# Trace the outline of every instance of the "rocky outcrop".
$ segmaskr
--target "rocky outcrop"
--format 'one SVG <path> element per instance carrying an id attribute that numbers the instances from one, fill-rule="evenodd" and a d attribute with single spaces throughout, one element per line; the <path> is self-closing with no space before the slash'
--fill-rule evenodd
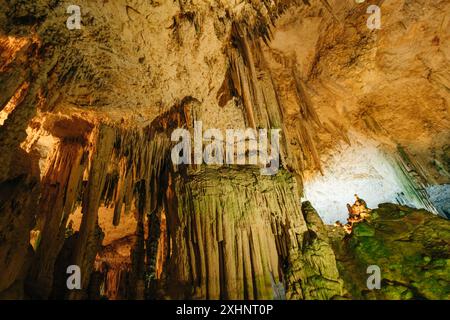
<path id="1" fill-rule="evenodd" d="M 378 208 L 373 210 L 369 221 L 356 224 L 351 235 L 345 236 L 340 228 L 330 228 L 330 234 L 337 260 L 340 273 L 352 298 L 361 299 L 379 299 L 398 300 L 421 299 L 450 299 L 450 221 L 425 211 L 392 204 L 381 204 Z M 366 272 L 368 267 L 374 265 L 379 266 L 381 284 L 380 289 L 369 290 L 367 280 L 370 275 Z"/>
<path id="2" fill-rule="evenodd" d="M 309 203 L 300 204 L 305 177 L 324 173 L 323 155 L 341 152 L 335 147 L 342 142 L 352 144 L 350 131 L 375 140 L 393 159 L 405 178 L 400 190 L 415 196 L 420 205 L 432 211 L 436 202 L 442 215 L 449 211 L 439 189 L 434 200 L 427 196 L 431 186 L 449 184 L 449 121 L 448 25 L 448 1 L 373 1 L 383 9 L 382 30 L 367 29 L 366 4 L 337 0 L 148 1 L 134 0 L 95 1 L 79 0 L 82 29 L 70 30 L 66 27 L 67 11 L 66 2 L 45 0 L 0 0 L 0 297 L 95 299 L 188 298 L 209 299 L 331 299 L 349 295 L 343 287 L 342 275 L 351 296 L 372 298 L 395 297 L 440 298 L 447 268 L 438 252 L 447 249 L 447 231 L 426 241 L 424 234 L 447 228 L 423 212 L 382 206 L 371 222 L 359 224 L 350 238 L 333 241 L 334 253 L 319 216 Z M 202 121 L 205 129 L 281 129 L 280 170 L 273 178 L 259 175 L 258 166 L 173 166 L 170 160 L 172 131 L 177 128 L 192 130 L 194 121 Z M 367 256 L 373 245 L 397 262 L 386 273 L 387 292 L 365 293 L 356 265 L 384 261 Z M 430 259 L 404 275 L 395 266 L 413 263 L 406 257 L 393 255 L 396 244 L 405 252 L 420 252 Z M 82 290 L 67 292 L 64 287 L 65 270 L 70 263 L 81 267 Z M 68 220 L 77 218 L 75 234 L 67 237 Z M 400 228 L 389 216 L 407 211 Z M 410 231 L 412 239 L 391 239 Z M 111 241 L 111 233 L 125 233 Z M 122 247 L 119 239 L 133 239 Z M 352 272 L 342 269 L 346 262 Z M 29 245 L 32 230 L 33 246 Z"/>
<path id="3" fill-rule="evenodd" d="M 33 159 L 25 152 L 17 150 L 14 156 L 15 165 L 12 169 L 10 173 L 11 178 L 0 183 L 0 268 L 1 272 L 0 281 L 0 289 L 1 297 L 19 299 L 24 297 L 24 281 L 33 255 L 33 251 L 30 244 L 30 232 L 33 228 L 35 224 L 35 217 L 39 194 L 39 178 L 37 175 L 36 165 Z"/>
<path id="4" fill-rule="evenodd" d="M 300 250 L 292 250 L 287 271 L 287 281 L 289 284 L 287 287 L 286 298 L 291 299 L 319 299 L 323 300 L 336 299 L 343 297 L 345 293 L 342 280 L 338 271 L 336 263 L 336 259 L 328 236 L 326 227 L 319 216 L 316 211 L 309 202 L 302 203 L 302 212 L 308 229 L 303 236 L 303 242 Z"/>

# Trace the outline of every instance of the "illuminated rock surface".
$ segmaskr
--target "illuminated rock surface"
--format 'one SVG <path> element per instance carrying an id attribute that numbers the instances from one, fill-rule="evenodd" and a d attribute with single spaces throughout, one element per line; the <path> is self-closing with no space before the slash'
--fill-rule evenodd
<path id="1" fill-rule="evenodd" d="M 449 1 L 401 0 L 375 1 L 382 9 L 382 29 L 367 29 L 367 4 L 341 0 L 145 1 L 141 0 L 77 1 L 83 17 L 81 30 L 67 29 L 67 3 L 53 0 L 0 0 L 0 298 L 65 299 L 246 298 L 251 299 L 446 298 L 448 276 L 448 221 L 431 214 L 448 216 L 448 186 L 450 182 Z M 179 127 L 193 132 L 194 121 L 202 121 L 204 129 L 280 129 L 280 167 L 276 176 L 260 176 L 259 166 L 172 165 L 170 134 Z M 360 223 L 349 240 L 328 239 L 323 223 L 345 218 L 346 206 L 356 192 L 374 208 L 381 202 L 406 204 L 432 212 L 404 210 L 408 214 L 391 223 L 399 212 L 393 205 L 376 210 L 380 216 L 366 226 Z M 378 262 L 384 273 L 385 291 L 366 293 L 364 289 L 365 264 Z M 65 286 L 67 265 L 80 266 L 82 289 L 69 292 Z M 383 255 L 367 256 L 373 245 L 380 246 Z M 400 263 L 409 267 L 403 274 L 395 268 Z M 397 245 L 405 255 L 392 255 Z M 384 255 L 393 258 L 386 267 Z"/>
<path id="2" fill-rule="evenodd" d="M 378 208 L 372 211 L 370 221 L 357 224 L 353 229 L 353 233 L 345 237 L 341 231 L 336 228 L 329 227 L 340 273 L 351 296 L 357 299 L 392 299 L 397 300 L 420 299 L 442 299 L 446 300 L 450 298 L 450 225 L 449 221 L 425 211 L 391 204 L 381 204 Z M 380 267 L 381 275 L 381 290 L 369 290 L 366 281 L 369 276 L 366 272 L 369 265 L 376 265 Z"/>

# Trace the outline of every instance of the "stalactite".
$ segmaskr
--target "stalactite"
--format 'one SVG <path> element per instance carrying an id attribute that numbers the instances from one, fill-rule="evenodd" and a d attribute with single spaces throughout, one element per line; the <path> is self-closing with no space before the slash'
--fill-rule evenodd
<path id="1" fill-rule="evenodd" d="M 169 249 L 168 237 L 167 232 L 167 220 L 165 211 L 161 210 L 160 216 L 159 233 L 159 237 L 157 245 L 157 249 L 155 265 L 155 278 L 159 281 L 162 279 L 165 265 L 166 265 L 168 254 L 170 254 Z"/>
<path id="2" fill-rule="evenodd" d="M 158 263 L 161 259 L 158 260 L 158 253 L 161 252 L 160 248 L 164 246 L 164 241 L 158 241 L 161 239 L 161 235 L 165 233 L 165 229 L 161 234 L 161 219 L 162 213 L 160 212 L 153 212 L 147 217 L 148 227 L 148 236 L 146 240 L 146 257 L 145 268 L 146 266 L 145 275 L 145 296 L 147 299 L 151 299 L 155 297 L 157 286 L 156 282 L 158 277 Z"/>
<path id="3" fill-rule="evenodd" d="M 75 264 L 81 268 L 82 276 L 82 288 L 87 288 L 94 261 L 96 255 L 103 236 L 98 226 L 98 209 L 100 205 L 100 196 L 104 186 L 108 163 L 111 156 L 115 135 L 113 130 L 109 126 L 101 125 L 93 135 L 94 150 L 89 163 L 89 180 L 85 192 L 83 202 L 83 216 L 80 231 L 80 235 L 75 250 Z M 75 291 L 69 296 L 72 298 L 80 298 L 85 294 Z"/>
<path id="4" fill-rule="evenodd" d="M 50 158 L 50 163 L 47 171 L 41 183 L 43 190 L 40 201 L 37 228 L 42 230 L 40 243 L 37 249 L 35 261 L 31 273 L 30 285 L 34 288 L 33 293 L 42 298 L 46 298 L 50 294 L 53 282 L 52 278 L 54 265 L 57 257 L 63 245 L 68 216 L 73 212 L 84 170 L 87 162 L 86 155 L 83 145 L 76 142 L 67 142 L 61 141 Z"/>
<path id="5" fill-rule="evenodd" d="M 0 112 L 0 124 L 1 126 L 5 122 L 8 117 L 23 100 L 24 96 L 26 93 L 29 87 L 29 83 L 28 82 L 24 82 L 19 88 L 13 96 Z"/>
<path id="6" fill-rule="evenodd" d="M 397 146 L 397 153 L 395 157 L 395 164 L 398 169 L 398 175 L 408 193 L 408 197 L 412 199 L 415 203 L 417 207 L 425 208 L 429 211 L 438 214 L 438 210 L 433 205 L 425 188 L 429 185 L 429 179 L 426 175 L 420 164 L 412 158 L 406 149 L 401 146 Z M 403 199 L 399 199 L 401 204 Z"/>
<path id="7" fill-rule="evenodd" d="M 130 296 L 134 299 L 141 300 L 145 299 L 145 281 L 144 277 L 145 273 L 145 257 L 146 253 L 145 248 L 145 229 L 144 225 L 145 213 L 144 211 L 145 207 L 145 185 L 144 181 L 140 181 L 137 186 L 139 197 L 136 199 L 137 203 L 137 225 L 135 233 L 136 238 L 134 246 L 131 251 L 132 270 L 130 275 L 132 284 Z"/>
<path id="8" fill-rule="evenodd" d="M 248 168 L 241 170 L 229 168 L 203 168 L 198 172 L 191 172 L 186 180 L 176 175 L 171 186 L 173 198 L 168 199 L 168 227 L 171 246 L 167 272 L 167 283 L 170 288 L 176 283 L 183 286 L 181 290 L 169 293 L 179 298 L 240 299 L 271 299 L 275 296 L 273 284 L 283 282 L 283 266 L 279 262 L 289 258 L 291 251 L 301 250 L 303 234 L 308 230 L 296 200 L 296 187 L 293 178 L 284 171 L 273 178 L 264 178 L 253 171 L 257 169 Z"/>
<path id="9" fill-rule="evenodd" d="M 236 96 L 242 100 L 244 106 L 247 123 L 250 127 L 275 128 L 280 128 L 284 131 L 281 153 L 283 157 L 283 165 L 300 175 L 308 166 L 321 170 L 320 158 L 314 141 L 316 129 L 322 125 L 306 91 L 305 85 L 296 71 L 295 63 L 290 59 L 282 59 L 283 67 L 290 72 L 288 76 L 290 85 L 289 89 L 293 89 L 295 99 L 294 103 L 298 106 L 298 114 L 291 121 L 292 115 L 287 115 L 286 106 L 282 101 L 283 89 L 279 87 L 274 79 L 259 39 L 237 23 L 233 23 L 231 39 L 232 45 L 228 50 L 230 68 L 227 75 L 231 80 L 225 79 L 224 85 L 220 92 L 221 98 L 225 96 L 224 89 L 229 88 L 230 92 L 229 97 Z M 298 140 L 298 146 L 294 147 L 287 143 L 288 138 L 294 138 Z M 292 135 L 286 125 L 289 121 L 293 124 L 296 134 Z M 296 147 L 299 151 L 300 158 L 293 156 Z M 229 80 L 231 84 L 231 89 L 226 85 Z"/>
<path id="10" fill-rule="evenodd" d="M 242 69 L 242 65 L 240 57 L 236 53 L 230 52 L 231 68 L 230 74 L 234 88 L 232 91 L 236 93 L 242 100 L 243 105 L 245 109 L 246 122 L 250 127 L 255 128 L 256 126 L 252 108 L 250 94 L 245 76 L 241 70 Z"/>
<path id="11" fill-rule="evenodd" d="M 191 99 L 186 99 L 162 117 L 157 118 L 151 126 L 142 130 L 103 123 L 97 124 L 91 135 L 89 144 L 84 148 L 82 144 L 70 140 L 61 142 L 55 152 L 48 167 L 48 171 L 43 181 L 46 193 L 41 202 L 43 215 L 39 223 L 43 230 L 43 238 L 36 265 L 30 279 L 36 279 L 41 292 L 34 292 L 37 296 L 44 297 L 49 296 L 52 285 L 53 266 L 63 243 L 64 234 L 68 217 L 74 210 L 76 200 L 80 197 L 83 215 L 72 262 L 80 266 L 83 274 L 82 291 L 70 293 L 69 298 L 81 298 L 86 296 L 95 256 L 100 249 L 102 234 L 97 221 L 98 210 L 100 206 L 114 206 L 114 214 L 111 221 L 113 225 L 119 225 L 121 213 L 127 214 L 134 209 L 138 222 L 135 246 L 132 254 L 133 270 L 130 284 L 133 289 L 129 292 L 129 296 L 144 298 L 144 262 L 145 258 L 143 229 L 145 213 L 155 211 L 161 204 L 162 188 L 160 179 L 169 157 L 172 143 L 166 130 L 174 128 L 187 122 L 189 110 L 188 104 Z M 83 188 L 79 188 L 84 172 L 85 180 Z"/>
<path id="12" fill-rule="evenodd" d="M 43 229 L 43 239 L 42 250 L 47 254 L 39 254 L 37 278 L 46 283 L 44 295 L 48 295 L 52 280 L 42 276 L 50 272 L 62 244 L 54 245 L 51 240 L 58 242 L 63 234 L 68 216 L 73 210 L 75 200 L 82 194 L 83 217 L 72 263 L 81 266 L 83 277 L 83 291 L 70 293 L 69 298 L 81 298 L 85 296 L 95 256 L 99 250 L 102 234 L 97 221 L 98 208 L 102 205 L 115 207 L 111 224 L 119 226 L 121 215 L 137 209 L 138 222 L 137 239 L 132 255 L 133 265 L 134 296 L 142 296 L 137 288 L 144 277 L 142 267 L 144 259 L 143 224 L 144 213 L 152 213 L 151 220 L 161 209 L 165 184 L 160 180 L 166 174 L 171 143 L 169 137 L 171 129 L 183 126 L 190 127 L 195 118 L 189 105 L 196 100 L 188 96 L 169 111 L 155 119 L 150 126 L 142 130 L 119 125 L 102 123 L 96 125 L 89 145 L 86 150 L 79 146 L 76 152 L 62 148 L 49 166 L 48 181 L 57 181 L 61 189 L 56 192 L 47 187 L 49 201 L 56 213 L 48 218 L 45 213 L 41 222 Z M 237 217 L 217 213 L 213 216 L 198 216 L 190 222 L 195 245 L 189 242 L 179 248 L 173 245 L 181 239 L 159 240 L 157 251 L 147 249 L 147 260 L 151 259 L 159 265 L 150 267 L 151 273 L 163 273 L 165 278 L 174 273 L 186 284 L 193 283 L 194 293 L 185 292 L 189 297 L 260 298 L 273 296 L 273 285 L 283 281 L 278 260 L 280 256 L 287 257 L 292 247 L 298 248 L 297 237 L 292 234 L 292 228 L 286 231 L 286 225 L 277 221 L 248 228 L 241 225 L 236 226 L 231 223 Z M 284 124 L 284 111 L 271 71 L 267 68 L 258 38 L 251 36 L 247 28 L 234 23 L 234 40 L 237 47 L 230 50 L 232 92 L 243 99 L 250 127 L 275 127 Z M 317 121 L 301 83 L 298 88 L 299 104 L 306 119 Z M 189 260 L 190 269 L 185 263 L 168 265 L 164 263 L 164 257 L 182 249 Z M 165 206 L 169 211 L 168 230 L 180 228 L 174 225 L 172 203 L 166 199 Z M 205 233 L 206 227 L 213 223 L 218 223 L 213 233 Z M 264 28 L 259 30 L 261 36 L 267 40 L 270 32 Z M 300 136 L 308 138 L 306 145 L 313 145 L 308 131 Z M 83 188 L 78 188 L 84 170 L 86 180 Z M 208 197 L 208 201 L 200 203 L 207 208 L 215 201 Z M 60 159 L 67 158 L 66 167 L 59 168 Z M 271 231 L 275 233 L 269 240 L 261 235 Z M 291 219 L 296 223 L 303 224 L 299 215 Z M 243 212 L 243 207 L 232 207 L 235 213 Z M 289 154 L 287 143 L 283 139 L 284 153 Z M 146 246 L 154 246 L 155 242 L 147 240 Z M 241 239 L 234 245 L 229 239 Z M 262 252 L 269 247 L 268 255 Z M 293 203 L 289 210 L 295 210 Z M 56 199 L 63 199 L 67 202 L 61 202 Z M 230 223 L 230 228 L 223 228 Z M 237 252 L 237 258 L 232 256 Z"/>

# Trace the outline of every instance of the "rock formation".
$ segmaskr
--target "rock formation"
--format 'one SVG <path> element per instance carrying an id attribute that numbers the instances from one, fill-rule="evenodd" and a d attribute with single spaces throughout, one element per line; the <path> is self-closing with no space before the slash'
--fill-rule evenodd
<path id="1" fill-rule="evenodd" d="M 0 0 L 0 299 L 384 299 L 448 299 L 448 254 L 449 230 L 448 187 L 450 182 L 449 53 L 449 3 L 445 1 L 373 0 L 382 10 L 382 29 L 370 30 L 367 26 L 367 3 L 335 0 L 144 1 L 140 0 L 78 1 L 80 28 L 69 28 L 68 20 L 77 15 L 67 7 L 74 4 L 59 0 Z M 280 165 L 275 175 L 261 175 L 264 163 L 228 164 L 186 163 L 174 165 L 172 133 L 181 128 L 194 135 L 199 121 L 205 130 L 278 129 L 281 133 L 279 146 L 273 147 L 273 137 L 253 139 L 271 146 L 268 151 L 280 151 Z M 323 223 L 339 212 L 326 212 L 331 198 L 343 190 L 351 199 L 360 180 L 371 189 L 395 183 L 386 196 L 391 203 L 374 210 L 372 220 L 359 223 L 346 238 Z M 383 266 L 383 290 L 367 292 L 365 278 L 368 264 Z M 68 266 L 79 266 L 81 289 L 69 290 L 66 285 Z M 267 160 L 268 154 L 252 147 L 252 138 L 245 137 L 242 154 Z M 334 162 L 347 158 L 352 176 Z M 212 142 L 225 143 L 216 136 L 203 139 L 200 148 Z M 371 204 L 380 199 L 370 194 L 359 194 Z M 320 192 L 309 191 L 311 181 L 319 182 Z"/>
<path id="2" fill-rule="evenodd" d="M 397 300 L 420 299 L 435 299 L 447 300 L 450 296 L 450 274 L 449 269 L 450 237 L 450 228 L 447 220 L 424 211 L 391 204 L 382 204 L 372 212 L 370 220 L 356 225 L 352 234 L 344 238 L 341 230 L 329 227 L 329 232 L 335 251 L 339 270 L 348 290 L 353 298 L 360 299 L 386 299 Z M 367 275 L 359 271 L 365 266 L 378 265 L 381 270 L 381 290 L 368 290 L 366 285 Z"/>

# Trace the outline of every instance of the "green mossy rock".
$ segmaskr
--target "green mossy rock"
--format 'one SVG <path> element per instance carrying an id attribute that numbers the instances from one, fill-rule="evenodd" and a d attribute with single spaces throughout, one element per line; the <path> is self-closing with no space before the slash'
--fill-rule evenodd
<path id="1" fill-rule="evenodd" d="M 450 221 L 423 210 L 413 209 L 408 207 L 391 204 L 381 204 L 378 209 L 373 210 L 370 220 L 360 223 L 355 226 L 351 235 L 344 235 L 339 228 L 330 228 L 330 235 L 337 260 L 339 271 L 351 298 L 362 299 L 379 299 L 398 300 L 421 299 L 450 299 Z M 380 267 L 381 273 L 381 288 L 369 290 L 366 283 L 369 276 L 366 268 L 371 265 L 376 265 Z"/>
<path id="2" fill-rule="evenodd" d="M 340 277 L 337 266 L 335 256 L 326 231 L 326 227 L 323 223 L 319 215 L 309 202 L 302 202 L 302 211 L 308 230 L 304 233 L 301 246 L 290 251 L 289 262 L 286 272 L 286 277 L 289 285 L 286 291 L 286 299 L 326 300 L 343 298 L 345 291 L 343 285 L 343 281 Z"/>

